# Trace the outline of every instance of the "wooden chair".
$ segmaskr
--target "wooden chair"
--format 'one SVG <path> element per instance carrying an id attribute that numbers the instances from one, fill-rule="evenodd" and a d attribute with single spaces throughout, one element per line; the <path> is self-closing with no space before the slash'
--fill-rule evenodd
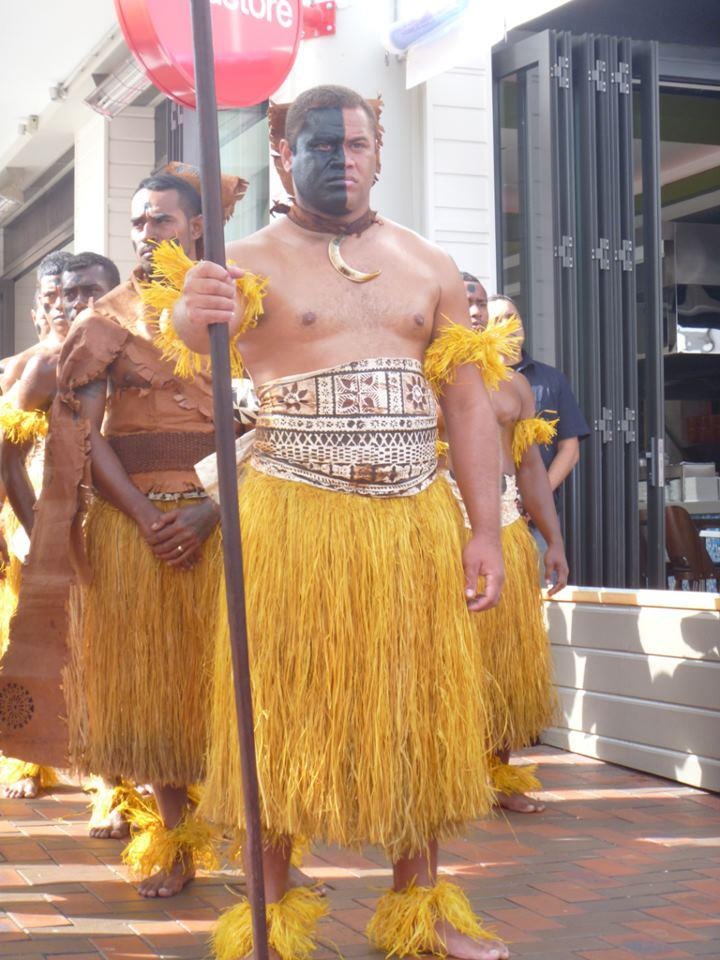
<path id="1" fill-rule="evenodd" d="M 705 545 L 687 510 L 677 504 L 665 507 L 666 547 L 668 557 L 667 570 L 668 577 L 674 577 L 676 590 L 682 589 L 683 581 L 687 581 L 691 590 L 705 590 L 707 580 L 720 580 L 720 566 L 715 565 L 707 552 Z"/>

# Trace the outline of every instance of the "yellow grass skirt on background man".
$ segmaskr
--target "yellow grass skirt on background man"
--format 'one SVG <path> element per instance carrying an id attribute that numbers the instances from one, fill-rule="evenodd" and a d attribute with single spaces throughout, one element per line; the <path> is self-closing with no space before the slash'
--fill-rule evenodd
<path id="1" fill-rule="evenodd" d="M 463 823 L 486 812 L 492 803 L 486 717 L 487 689 L 482 654 L 465 601 L 461 554 L 466 535 L 452 494 L 446 484 L 435 482 L 418 495 L 380 499 L 326 490 L 269 476 L 248 467 L 240 497 L 262 825 L 270 838 L 299 835 L 345 846 L 378 844 L 393 858 L 424 850 L 430 839 L 454 833 Z M 227 830 L 243 826 L 243 805 L 226 610 L 223 598 L 219 625 L 206 788 L 200 810 Z"/>
<path id="2" fill-rule="evenodd" d="M 506 749 L 517 750 L 534 744 L 542 730 L 554 722 L 557 706 L 557 697 L 553 684 L 551 651 L 543 616 L 542 602 L 537 578 L 538 558 L 536 543 L 524 519 L 519 518 L 502 528 L 501 540 L 505 569 L 505 579 L 499 604 L 482 616 L 478 641 L 484 644 L 487 666 L 504 699 L 503 709 L 492 713 L 492 730 L 495 737 Z"/>
<path id="3" fill-rule="evenodd" d="M 210 653 L 222 582 L 221 549 L 219 527 L 204 544 L 201 559 L 191 571 L 177 570 L 156 559 L 132 519 L 99 498 L 91 505 L 86 522 L 86 543 L 94 579 L 84 598 L 82 642 L 78 668 L 70 674 L 83 684 L 82 697 L 70 697 L 71 756 L 83 771 L 144 783 L 150 782 L 180 786 L 197 782 L 202 776 L 209 707 Z M 158 508 L 168 510 L 198 501 L 157 502 Z M 71 705 L 83 703 L 82 712 Z"/>

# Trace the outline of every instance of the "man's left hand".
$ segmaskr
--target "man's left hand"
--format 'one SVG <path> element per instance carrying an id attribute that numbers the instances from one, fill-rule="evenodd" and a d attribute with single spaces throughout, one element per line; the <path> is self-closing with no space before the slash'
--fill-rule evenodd
<path id="1" fill-rule="evenodd" d="M 176 509 L 163 514 L 161 518 L 153 524 L 151 533 L 147 540 L 157 558 L 173 567 L 190 568 L 198 559 L 202 545 L 212 532 L 218 521 L 218 512 L 214 503 L 209 498 L 196 505 Z"/>
<path id="2" fill-rule="evenodd" d="M 480 612 L 494 607 L 499 601 L 504 579 L 504 565 L 500 544 L 489 541 L 485 537 L 474 536 L 468 542 L 463 551 L 463 565 L 465 576 L 465 596 L 468 609 L 472 612 Z M 483 593 L 477 594 L 478 577 L 484 577 L 485 585 Z"/>
<path id="3" fill-rule="evenodd" d="M 545 580 L 548 587 L 548 596 L 553 596 L 561 590 L 567 585 L 569 574 L 569 568 L 562 543 L 548 545 L 544 555 L 544 566 Z"/>

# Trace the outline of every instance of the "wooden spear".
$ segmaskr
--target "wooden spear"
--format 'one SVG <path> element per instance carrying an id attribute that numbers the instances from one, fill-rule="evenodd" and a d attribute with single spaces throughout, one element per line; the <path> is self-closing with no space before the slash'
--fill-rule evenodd
<path id="1" fill-rule="evenodd" d="M 248 894 L 251 906 L 255 960 L 267 960 L 268 956 L 259 802 L 248 648 L 241 538 L 237 492 L 234 424 L 228 328 L 225 324 L 214 324 L 209 327 L 211 354 L 215 428 L 228 619 L 233 668 L 235 701 L 240 748 L 246 830 L 245 866 Z M 211 14 L 209 0 L 191 0 L 195 72 L 196 104 L 199 131 L 204 253 L 206 259 L 222 265 L 226 264 L 220 177 L 221 173 Z"/>

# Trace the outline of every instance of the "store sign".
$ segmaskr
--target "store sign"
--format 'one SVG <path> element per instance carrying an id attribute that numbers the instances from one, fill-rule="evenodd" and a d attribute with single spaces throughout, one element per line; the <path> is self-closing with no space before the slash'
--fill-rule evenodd
<path id="1" fill-rule="evenodd" d="M 255 105 L 270 97 L 285 80 L 295 60 L 302 29 L 302 0 L 210 0 L 215 60 L 216 95 L 219 108 L 236 108 Z M 190 0 L 115 0 L 117 15 L 129 48 L 153 84 L 173 99 L 191 108 L 195 108 L 195 93 Z"/>

